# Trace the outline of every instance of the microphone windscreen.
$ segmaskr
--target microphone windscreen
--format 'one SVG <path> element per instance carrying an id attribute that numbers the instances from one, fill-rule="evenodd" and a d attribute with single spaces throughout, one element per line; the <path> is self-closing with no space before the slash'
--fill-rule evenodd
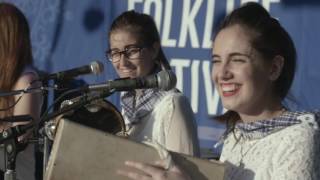
<path id="1" fill-rule="evenodd" d="M 158 86 L 161 90 L 163 90 L 167 91 L 172 89 L 176 86 L 176 82 L 177 82 L 176 76 L 174 72 L 170 70 L 165 70 L 161 71 L 157 74 Z"/>
<path id="2" fill-rule="evenodd" d="M 104 70 L 104 65 L 99 61 L 95 61 L 91 62 L 90 66 L 92 73 L 97 75 L 98 74 L 102 73 Z"/>

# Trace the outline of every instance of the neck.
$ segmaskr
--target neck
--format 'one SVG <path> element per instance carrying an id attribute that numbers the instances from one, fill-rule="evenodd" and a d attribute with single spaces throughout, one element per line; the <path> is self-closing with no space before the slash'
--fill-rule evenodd
<path id="1" fill-rule="evenodd" d="M 238 112 L 242 122 L 252 122 L 267 119 L 273 118 L 279 116 L 283 113 L 284 109 L 284 108 L 281 103 L 281 100 L 277 100 L 272 103 L 268 103 L 268 105 L 263 105 L 260 107 L 255 107 L 255 109 L 254 111 L 246 112 Z"/>

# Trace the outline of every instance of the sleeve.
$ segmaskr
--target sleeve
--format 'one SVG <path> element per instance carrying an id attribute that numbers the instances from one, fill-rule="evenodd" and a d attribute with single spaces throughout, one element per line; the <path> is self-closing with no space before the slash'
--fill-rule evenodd
<path id="1" fill-rule="evenodd" d="M 298 179 L 311 180 L 320 179 L 319 175 L 320 171 L 319 164 L 320 166 L 320 159 L 319 154 L 320 146 L 319 129 L 310 128 L 309 126 L 300 131 L 297 130 L 293 132 L 294 136 L 290 136 L 283 142 L 279 144 L 279 147 L 283 147 L 277 154 L 274 159 L 274 164 L 276 164 L 273 170 L 275 172 L 272 177 L 272 179 L 300 180 Z M 310 124 L 305 125 L 310 126 Z"/>
<path id="2" fill-rule="evenodd" d="M 173 96 L 173 109 L 171 119 L 169 122 L 169 124 L 166 135 L 166 147 L 171 150 L 182 153 L 195 156 L 199 156 L 199 146 L 197 132 L 197 128 L 193 112 L 187 98 L 181 94 L 177 96 Z"/>

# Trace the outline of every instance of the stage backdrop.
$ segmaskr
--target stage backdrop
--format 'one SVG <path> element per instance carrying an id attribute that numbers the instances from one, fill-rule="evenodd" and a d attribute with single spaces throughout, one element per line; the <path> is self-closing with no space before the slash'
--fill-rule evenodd
<path id="1" fill-rule="evenodd" d="M 211 81 L 211 50 L 212 30 L 223 17 L 234 8 L 248 1 L 232 0 L 79 0 L 10 0 L 25 12 L 30 23 L 35 66 L 42 70 L 49 72 L 55 72 L 87 64 L 94 60 L 104 61 L 105 69 L 104 74 L 99 76 L 86 76 L 80 77 L 88 83 L 99 83 L 116 78 L 115 71 L 105 57 L 105 52 L 108 48 L 108 42 L 107 31 L 113 19 L 124 11 L 131 9 L 153 15 L 159 30 L 163 47 L 177 76 L 178 81 L 177 86 L 189 99 L 196 116 L 201 146 L 211 148 L 225 127 L 211 120 L 210 116 L 218 114 L 223 111 L 217 94 Z M 320 0 L 255 0 L 264 6 L 273 16 L 277 18 L 288 31 L 294 40 L 298 54 L 298 67 L 291 93 L 295 99 L 295 103 L 290 103 L 291 108 L 304 109 L 311 109 L 320 107 L 320 62 L 319 58 L 320 26 Z M 108 99 L 119 106 L 119 98 L 117 94 Z"/>

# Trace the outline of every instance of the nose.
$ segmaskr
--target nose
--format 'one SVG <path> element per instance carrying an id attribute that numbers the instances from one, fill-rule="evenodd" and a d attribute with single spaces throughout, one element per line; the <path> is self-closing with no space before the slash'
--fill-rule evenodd
<path id="1" fill-rule="evenodd" d="M 119 59 L 120 66 L 126 66 L 128 64 L 128 60 L 124 53 L 121 53 L 120 56 L 120 61 Z"/>
<path id="2" fill-rule="evenodd" d="M 233 78 L 233 76 L 232 72 L 228 63 L 222 63 L 218 65 L 213 65 L 213 76 L 216 76 L 217 79 L 223 80 L 225 81 Z"/>

